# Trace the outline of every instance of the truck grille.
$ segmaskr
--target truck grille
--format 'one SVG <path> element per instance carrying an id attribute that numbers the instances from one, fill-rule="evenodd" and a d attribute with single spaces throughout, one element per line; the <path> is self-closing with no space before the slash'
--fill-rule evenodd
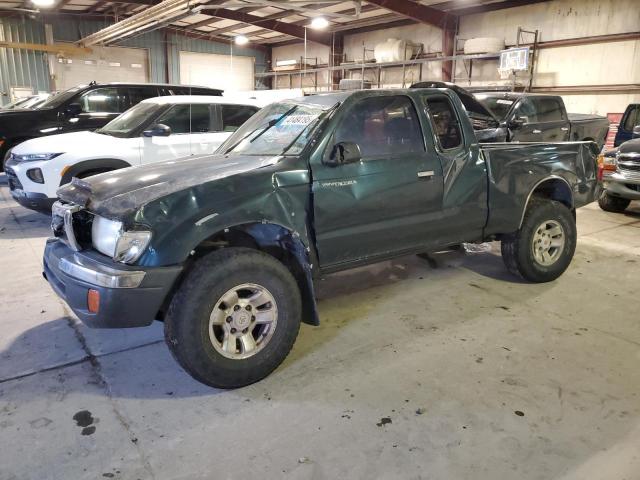
<path id="1" fill-rule="evenodd" d="M 91 226 L 94 216 L 78 205 L 70 204 L 59 201 L 53 204 L 52 213 L 51 228 L 55 237 L 59 238 L 74 250 L 79 251 L 91 244 Z"/>
<path id="2" fill-rule="evenodd" d="M 617 161 L 618 167 L 623 171 L 629 171 L 640 172 L 640 153 L 623 153 L 618 155 Z"/>

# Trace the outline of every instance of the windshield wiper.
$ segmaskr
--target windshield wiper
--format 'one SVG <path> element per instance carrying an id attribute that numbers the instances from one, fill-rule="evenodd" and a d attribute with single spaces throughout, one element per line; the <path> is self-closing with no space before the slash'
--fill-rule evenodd
<path id="1" fill-rule="evenodd" d="M 249 141 L 252 143 L 283 119 L 286 116 L 292 113 L 296 109 L 298 108 L 298 105 L 294 105 L 294 106 L 285 112 L 279 117 L 268 122 L 264 129 L 253 138 Z M 238 142 L 235 143 L 224 152 L 225 155 L 233 150 L 243 141 L 255 132 L 255 130 L 242 137 Z"/>

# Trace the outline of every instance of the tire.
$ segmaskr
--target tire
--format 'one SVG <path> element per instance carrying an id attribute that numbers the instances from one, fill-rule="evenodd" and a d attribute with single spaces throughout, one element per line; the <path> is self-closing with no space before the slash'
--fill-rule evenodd
<path id="1" fill-rule="evenodd" d="M 604 189 L 600 195 L 598 199 L 598 203 L 601 209 L 608 212 L 620 213 L 624 211 L 630 204 L 630 200 L 622 198 L 609 196 Z"/>
<path id="2" fill-rule="evenodd" d="M 502 256 L 507 269 L 512 273 L 529 281 L 539 283 L 552 281 L 559 277 L 568 267 L 575 253 L 577 233 L 575 220 L 570 210 L 562 203 L 551 200 L 536 198 L 532 198 L 525 214 L 521 228 L 516 232 L 502 238 L 501 245 Z M 536 246 L 534 250 L 534 241 Z"/>
<path id="3" fill-rule="evenodd" d="M 164 323 L 165 339 L 175 359 L 195 379 L 210 386 L 220 388 L 235 388 L 245 386 L 261 380 L 277 368 L 285 359 L 293 346 L 300 327 L 301 315 L 301 297 L 298 285 L 289 270 L 280 262 L 270 255 L 253 249 L 233 247 L 219 250 L 202 257 L 184 280 L 172 300 Z M 246 285 L 250 288 L 262 287 L 276 304 L 269 302 L 266 307 L 249 320 L 241 303 L 249 301 L 240 296 L 254 292 L 235 288 Z M 229 332 L 236 326 L 236 335 L 241 336 L 240 328 L 246 326 L 248 321 L 257 350 L 245 350 L 245 342 L 239 340 L 223 341 L 228 336 L 234 338 Z M 266 326 L 254 322 L 258 315 L 277 319 L 268 326 L 273 329 L 257 339 L 253 336 L 261 333 Z M 215 309 L 221 317 L 219 325 L 209 325 Z M 226 304 L 226 299 L 232 290 L 236 291 L 236 300 L 231 300 Z M 251 314 L 257 312 L 255 306 Z M 236 311 L 232 305 L 239 306 Z"/>

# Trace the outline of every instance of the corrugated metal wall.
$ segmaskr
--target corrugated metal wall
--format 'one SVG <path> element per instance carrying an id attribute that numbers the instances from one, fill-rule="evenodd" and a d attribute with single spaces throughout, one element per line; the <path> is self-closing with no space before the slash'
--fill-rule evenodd
<path id="1" fill-rule="evenodd" d="M 129 40 L 128 39 L 113 46 L 119 46 L 137 48 L 144 48 L 149 51 L 150 73 L 151 82 L 167 83 L 166 73 L 167 69 L 164 48 L 164 34 L 157 31 L 153 31 Z M 54 40 L 59 41 L 64 41 L 75 42 L 112 24 L 108 21 L 73 19 L 57 19 L 52 23 Z"/>
<path id="2" fill-rule="evenodd" d="M 227 44 L 175 34 L 155 31 L 118 43 L 118 46 L 147 49 L 149 53 L 150 80 L 154 82 L 179 82 L 179 51 L 190 51 L 204 53 L 230 54 L 230 46 Z M 49 71 L 46 53 L 0 48 L 0 91 L 8 95 L 0 97 L 0 103 L 8 103 L 10 86 L 31 86 L 37 91 L 49 91 Z M 0 40 L 45 44 L 44 22 L 31 20 L 0 18 Z M 58 18 L 52 22 L 54 41 L 74 42 L 111 24 L 108 20 L 87 20 L 72 18 Z M 267 71 L 267 55 L 261 50 L 233 46 L 233 55 L 254 56 L 256 72 Z"/>
<path id="3" fill-rule="evenodd" d="M 11 87 L 31 87 L 35 91 L 49 91 L 49 73 L 46 53 L 6 48 L 0 48 L 0 104 L 9 103 Z M 44 29 L 41 24 L 28 20 L 4 18 L 0 20 L 0 41 L 35 43 L 45 43 Z"/>

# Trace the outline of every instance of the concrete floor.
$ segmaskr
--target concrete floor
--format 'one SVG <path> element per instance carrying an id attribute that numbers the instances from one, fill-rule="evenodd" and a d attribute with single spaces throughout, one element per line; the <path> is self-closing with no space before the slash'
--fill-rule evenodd
<path id="1" fill-rule="evenodd" d="M 640 324 L 638 292 L 640 257 L 640 206 L 636 204 L 626 215 L 607 214 L 593 205 L 578 211 L 579 241 L 573 265 L 557 282 L 541 285 L 522 283 L 507 274 L 496 251 L 438 256 L 435 267 L 415 256 L 333 276 L 320 283 L 321 327 L 303 326 L 291 356 L 273 375 L 256 385 L 233 391 L 217 391 L 196 383 L 175 364 L 162 340 L 161 326 L 129 331 L 92 331 L 79 324 L 41 278 L 41 254 L 48 231 L 48 217 L 21 208 L 11 200 L 0 176 L 0 327 L 0 479 L 356 479 L 640 479 Z"/>

